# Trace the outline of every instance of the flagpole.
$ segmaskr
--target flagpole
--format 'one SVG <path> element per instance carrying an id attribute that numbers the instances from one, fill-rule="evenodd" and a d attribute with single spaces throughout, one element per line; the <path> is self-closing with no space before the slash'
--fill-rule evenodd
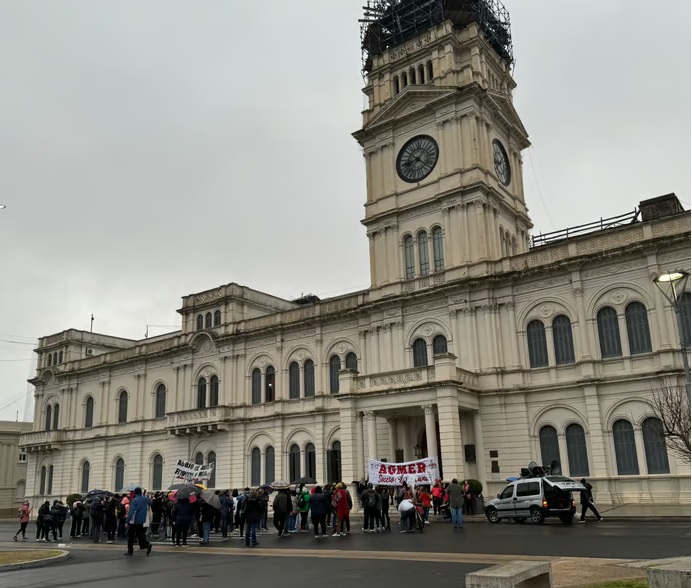
<path id="1" fill-rule="evenodd" d="M 93 328 L 94 316 L 92 312 L 91 317 L 91 319 L 90 332 L 93 333 Z"/>

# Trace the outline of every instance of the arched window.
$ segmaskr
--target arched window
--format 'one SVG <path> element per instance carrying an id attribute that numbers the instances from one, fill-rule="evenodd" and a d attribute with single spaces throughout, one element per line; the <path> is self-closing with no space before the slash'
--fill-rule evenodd
<path id="1" fill-rule="evenodd" d="M 300 467 L 300 450 L 297 444 L 292 444 L 289 450 L 289 482 L 294 483 L 301 476 Z"/>
<path id="2" fill-rule="evenodd" d="M 561 468 L 561 462 L 560 455 L 557 432 L 555 428 L 551 426 L 543 426 L 539 432 L 539 437 L 542 465 L 544 466 L 553 468 L 556 463 Z"/>
<path id="3" fill-rule="evenodd" d="M 49 353 L 47 356 L 47 363 L 48 367 L 51 367 L 52 365 L 52 354 Z"/>
<path id="4" fill-rule="evenodd" d="M 300 370 L 298 362 L 292 362 L 289 366 L 289 399 L 298 399 L 300 396 Z"/>
<path id="5" fill-rule="evenodd" d="M 53 411 L 53 430 L 57 430 L 59 426 L 59 420 L 60 408 L 59 404 L 56 404 Z"/>
<path id="6" fill-rule="evenodd" d="M 415 274 L 414 249 L 413 239 L 410 235 L 405 237 L 403 242 L 404 248 L 405 270 L 405 275 L 406 279 L 412 279 Z"/>
<path id="7" fill-rule="evenodd" d="M 156 454 L 153 459 L 152 476 L 152 490 L 162 490 L 163 468 L 163 459 L 160 454 Z"/>
<path id="8" fill-rule="evenodd" d="M 438 335 L 433 338 L 432 346 L 433 352 L 433 356 L 442 354 L 446 354 L 448 351 L 447 340 L 444 335 Z"/>
<path id="9" fill-rule="evenodd" d="M 63 352 L 62 349 L 59 353 L 58 359 L 58 363 L 61 364 L 63 363 Z"/>
<path id="10" fill-rule="evenodd" d="M 428 83 L 432 82 L 434 76 L 433 73 L 433 65 L 431 61 L 428 61 L 426 65 L 427 67 L 427 77 Z"/>
<path id="11" fill-rule="evenodd" d="M 275 397 L 275 371 L 273 366 L 267 366 L 265 374 L 265 402 L 270 403 L 274 401 Z"/>
<path id="12" fill-rule="evenodd" d="M 340 441 L 334 441 L 331 448 L 327 452 L 327 481 L 330 483 L 336 483 L 341 481 L 341 446 Z"/>
<path id="13" fill-rule="evenodd" d="M 409 71 L 410 84 L 414 85 L 417 83 L 416 80 L 416 72 L 415 68 L 411 68 Z"/>
<path id="14" fill-rule="evenodd" d="M 396 95 L 400 92 L 400 89 L 399 80 L 398 76 L 394 76 L 393 81 L 393 94 Z"/>
<path id="15" fill-rule="evenodd" d="M 124 389 L 120 394 L 118 401 L 118 424 L 123 424 L 127 423 L 128 403 L 128 394 Z"/>
<path id="16" fill-rule="evenodd" d="M 634 433 L 632 425 L 629 421 L 623 419 L 616 421 L 613 425 L 613 438 L 618 474 L 621 475 L 638 475 L 639 471 Z"/>
<path id="17" fill-rule="evenodd" d="M 642 424 L 643 439 L 647 465 L 647 470 L 648 474 L 669 474 L 670 470 L 665 440 L 662 423 L 658 418 L 650 417 L 645 420 Z"/>
<path id="18" fill-rule="evenodd" d="M 304 364 L 303 368 L 304 388 L 304 397 L 314 397 L 315 393 L 314 363 L 311 359 L 307 359 Z"/>
<path id="19" fill-rule="evenodd" d="M 202 409 L 206 408 L 207 404 L 207 394 L 206 396 L 207 388 L 207 381 L 205 377 L 200 377 L 198 381 L 197 390 L 197 409 Z"/>
<path id="20" fill-rule="evenodd" d="M 275 452 L 274 447 L 270 446 L 266 448 L 265 459 L 265 483 L 270 484 L 275 481 Z"/>
<path id="21" fill-rule="evenodd" d="M 58 365 L 58 354 L 59 353 L 55 352 L 53 354 L 53 361 L 54 365 Z"/>
<path id="22" fill-rule="evenodd" d="M 601 354 L 603 358 L 614 357 L 618 357 L 622 355 L 620 336 L 617 314 L 615 310 L 611 307 L 603 307 L 597 314 L 597 324 Z"/>
<path id="23" fill-rule="evenodd" d="M 412 346 L 413 350 L 413 361 L 414 367 L 423 367 L 428 365 L 427 344 L 425 340 L 419 338 L 414 341 Z"/>
<path id="24" fill-rule="evenodd" d="M 330 394 L 337 394 L 339 391 L 339 372 L 341 368 L 341 361 L 338 355 L 332 355 L 329 362 L 330 388 Z"/>
<path id="25" fill-rule="evenodd" d="M 647 309 L 642 303 L 634 301 L 628 304 L 625 309 L 625 318 L 628 337 L 629 347 L 630 354 L 648 353 L 652 350 L 648 320 Z"/>
<path id="26" fill-rule="evenodd" d="M 212 316 L 211 312 L 207 312 L 205 316 L 205 328 L 211 328 L 212 326 Z"/>
<path id="27" fill-rule="evenodd" d="M 47 470 L 47 469 L 44 465 L 41 469 L 40 480 L 40 495 L 45 495 L 46 486 Z"/>
<path id="28" fill-rule="evenodd" d="M 401 83 L 402 89 L 406 87 L 408 84 L 408 78 L 406 73 L 405 72 L 401 74 Z"/>
<path id="29" fill-rule="evenodd" d="M 124 480 L 125 464 L 124 459 L 120 458 L 116 461 L 115 472 L 115 492 L 120 492 L 124 486 Z"/>
<path id="30" fill-rule="evenodd" d="M 682 341 L 685 348 L 690 348 L 690 322 L 691 318 L 690 313 L 690 292 L 685 292 L 680 297 L 679 302 L 682 324 Z"/>
<path id="31" fill-rule="evenodd" d="M 425 70 L 423 65 L 422 64 L 418 66 L 418 75 L 417 73 L 418 79 L 418 83 L 420 84 L 424 84 L 425 82 Z"/>
<path id="32" fill-rule="evenodd" d="M 209 479 L 205 484 L 210 488 L 216 488 L 216 454 L 214 451 L 210 451 L 207 458 L 207 464 L 213 464 L 214 467 L 212 468 Z"/>
<path id="33" fill-rule="evenodd" d="M 159 384 L 156 389 L 155 408 L 155 418 L 164 418 L 166 413 L 166 388 L 164 384 Z"/>
<path id="34" fill-rule="evenodd" d="M 358 366 L 357 357 L 355 353 L 350 352 L 346 355 L 345 362 L 346 369 L 356 370 L 357 372 Z"/>
<path id="35" fill-rule="evenodd" d="M 214 407 L 218 406 L 219 402 L 219 380 L 217 376 L 213 375 L 210 379 L 210 391 L 209 406 Z"/>
<path id="36" fill-rule="evenodd" d="M 527 327 L 527 340 L 528 344 L 530 368 L 544 367 L 548 365 L 548 357 L 545 330 L 543 323 L 538 320 L 532 320 Z"/>
<path id="37" fill-rule="evenodd" d="M 90 463 L 89 461 L 83 461 L 81 468 L 80 493 L 86 494 L 89 490 Z"/>
<path id="38" fill-rule="evenodd" d="M 252 449 L 251 456 L 251 486 L 258 487 L 261 483 L 261 452 L 259 448 L 256 447 Z"/>
<path id="39" fill-rule="evenodd" d="M 572 327 L 570 319 L 564 315 L 560 315 L 554 318 L 552 325 L 554 348 L 555 352 L 556 364 L 559 365 L 574 363 L 574 349 L 572 333 Z"/>
<path id="40" fill-rule="evenodd" d="M 49 405 L 46 408 L 45 429 L 47 431 L 51 430 L 52 422 L 52 407 L 53 406 Z"/>
<path id="41" fill-rule="evenodd" d="M 202 330 L 204 327 L 204 318 L 201 314 L 197 316 L 196 322 L 196 326 L 197 330 Z"/>
<path id="42" fill-rule="evenodd" d="M 433 246 L 434 266 L 434 271 L 439 271 L 443 269 L 444 265 L 444 257 L 443 238 L 442 229 L 439 227 L 435 227 L 432 231 Z"/>
<path id="43" fill-rule="evenodd" d="M 204 462 L 204 457 L 202 452 L 197 452 L 195 456 L 195 464 L 198 465 L 202 465 Z"/>
<path id="44" fill-rule="evenodd" d="M 93 426 L 94 402 L 93 397 L 89 396 L 86 401 L 85 410 L 85 428 L 92 428 Z"/>
<path id="45" fill-rule="evenodd" d="M 46 488 L 46 490 L 48 495 L 52 494 L 52 489 L 54 470 L 54 466 L 51 464 L 48 468 L 47 490 Z"/>
<path id="46" fill-rule="evenodd" d="M 583 428 L 578 424 L 575 423 L 568 425 L 565 432 L 570 476 L 589 476 L 589 470 L 585 436 Z"/>
<path id="47" fill-rule="evenodd" d="M 220 326 L 221 324 L 221 311 L 217 309 L 214 313 L 213 322 L 214 322 L 214 326 Z"/>
<path id="48" fill-rule="evenodd" d="M 305 448 L 306 456 L 306 476 L 316 479 L 316 458 L 315 447 L 313 443 L 308 443 Z"/>
<path id="49" fill-rule="evenodd" d="M 419 266 L 419 274 L 423 276 L 427 275 L 430 270 L 428 247 L 428 237 L 426 231 L 420 231 L 417 236 L 418 244 Z"/>
<path id="50" fill-rule="evenodd" d="M 261 404 L 261 372 L 259 368 L 255 368 L 252 373 L 252 404 L 255 405 Z"/>

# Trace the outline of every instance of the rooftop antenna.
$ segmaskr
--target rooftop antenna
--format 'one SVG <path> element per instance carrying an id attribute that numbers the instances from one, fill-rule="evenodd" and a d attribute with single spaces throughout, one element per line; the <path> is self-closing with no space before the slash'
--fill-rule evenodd
<path id="1" fill-rule="evenodd" d="M 90 332 L 93 333 L 93 328 L 94 316 L 92 312 L 91 317 Z"/>

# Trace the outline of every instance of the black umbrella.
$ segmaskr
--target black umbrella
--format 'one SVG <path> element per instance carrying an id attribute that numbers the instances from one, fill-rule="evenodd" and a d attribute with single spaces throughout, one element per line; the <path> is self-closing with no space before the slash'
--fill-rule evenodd
<path id="1" fill-rule="evenodd" d="M 186 487 L 189 485 L 182 483 L 175 483 L 177 484 L 172 484 L 168 489 L 169 491 L 173 491 L 181 489 Z"/>
<path id="2" fill-rule="evenodd" d="M 177 500 L 184 499 L 189 499 L 193 495 L 200 495 L 202 490 L 195 486 L 185 486 L 177 490 L 175 496 Z"/>
<path id="3" fill-rule="evenodd" d="M 113 493 L 110 492 L 106 490 L 97 489 L 93 489 L 87 493 L 87 496 L 104 495 L 109 496 L 113 496 Z"/>
<path id="4" fill-rule="evenodd" d="M 308 476 L 304 476 L 295 481 L 295 484 L 300 485 L 313 485 L 317 483 L 316 479 Z"/>

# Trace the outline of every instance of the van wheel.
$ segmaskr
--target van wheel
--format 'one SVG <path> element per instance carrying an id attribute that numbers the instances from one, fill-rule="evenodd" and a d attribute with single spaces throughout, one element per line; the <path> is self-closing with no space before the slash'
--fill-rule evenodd
<path id="1" fill-rule="evenodd" d="M 562 523 L 566 524 L 568 525 L 572 523 L 574 518 L 574 514 L 570 514 L 568 515 L 562 515 L 559 517 Z"/>
<path id="2" fill-rule="evenodd" d="M 500 522 L 500 518 L 497 510 L 493 507 L 489 507 L 486 511 L 486 516 L 488 520 L 492 523 L 498 523 Z"/>
<path id="3" fill-rule="evenodd" d="M 543 524 L 544 520 L 544 513 L 540 508 L 536 507 L 531 507 L 530 512 L 531 519 L 533 523 L 538 524 Z"/>
<path id="4" fill-rule="evenodd" d="M 524 523 L 526 522 L 526 518 L 520 517 L 515 517 L 514 520 L 517 523 Z"/>

